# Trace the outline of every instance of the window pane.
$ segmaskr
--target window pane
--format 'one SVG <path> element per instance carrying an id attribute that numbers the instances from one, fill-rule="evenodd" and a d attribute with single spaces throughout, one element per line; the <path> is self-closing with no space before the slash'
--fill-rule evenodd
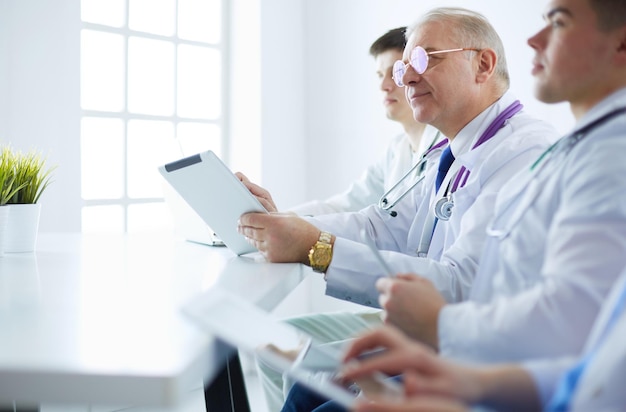
<path id="1" fill-rule="evenodd" d="M 97 110 L 119 112 L 124 109 L 124 38 L 120 35 L 100 32 L 89 30 L 81 30 L 81 108 L 88 110 Z"/>
<path id="2" fill-rule="evenodd" d="M 178 36 L 184 39 L 212 43 L 219 43 L 221 35 L 221 0 L 178 0 L 178 9 L 179 13 L 178 20 Z"/>
<path id="3" fill-rule="evenodd" d="M 129 29 L 134 30 L 172 37 L 175 33 L 175 19 L 176 13 L 175 0 L 129 0 Z"/>
<path id="4" fill-rule="evenodd" d="M 221 87 L 220 53 L 216 50 L 196 46 L 180 45 L 178 49 L 178 115 L 182 117 L 213 119 L 220 117 Z"/>
<path id="5" fill-rule="evenodd" d="M 217 125 L 186 122 L 178 124 L 176 135 L 184 156 L 188 156 L 205 151 L 210 150 L 214 151 L 221 158 L 221 130 Z"/>
<path id="6" fill-rule="evenodd" d="M 124 214 L 122 206 L 118 205 L 108 205 L 106 206 L 90 206 L 82 208 L 82 232 L 87 233 L 124 233 Z"/>
<path id="7" fill-rule="evenodd" d="M 130 112 L 154 115 L 172 115 L 174 111 L 174 45 L 168 42 L 134 37 L 129 37 L 129 43 L 128 106 Z"/>
<path id="8" fill-rule="evenodd" d="M 164 202 L 159 203 L 150 203 L 129 205 L 128 210 L 128 233 L 163 232 L 173 232 L 173 227 L 171 213 Z"/>
<path id="9" fill-rule="evenodd" d="M 128 124 L 128 197 L 133 198 L 153 198 L 162 197 L 162 189 L 163 179 L 156 168 L 161 165 L 181 157 L 180 149 L 176 145 L 174 139 L 174 127 L 171 122 L 157 121 L 131 120 Z"/>
<path id="10" fill-rule="evenodd" d="M 121 119 L 112 119 L 88 117 L 84 117 L 81 122 L 81 193 L 83 199 L 109 199 L 122 198 L 124 191 L 124 125 Z"/>
<path id="11" fill-rule="evenodd" d="M 115 27 L 121 27 L 125 25 L 125 0 L 81 0 L 81 19 L 85 22 L 87 22 Z"/>

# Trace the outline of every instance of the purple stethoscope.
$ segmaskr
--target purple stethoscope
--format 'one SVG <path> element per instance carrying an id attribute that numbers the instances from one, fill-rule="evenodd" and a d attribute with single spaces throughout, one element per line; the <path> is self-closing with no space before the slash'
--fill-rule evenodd
<path id="1" fill-rule="evenodd" d="M 452 194 L 458 189 L 464 186 L 471 172 L 463 165 L 456 174 L 455 178 L 449 180 L 444 196 L 436 201 L 434 207 L 434 216 L 425 222 L 424 229 L 416 252 L 419 257 L 423 257 L 427 256 L 437 220 L 446 221 L 450 219 L 454 205 L 452 198 Z M 509 119 L 522 110 L 523 106 L 517 99 L 498 115 L 487 128 L 470 150 L 470 151 L 478 147 L 492 138 L 504 125 Z M 453 182 L 450 188 L 450 183 L 453 179 Z"/>
<path id="2" fill-rule="evenodd" d="M 470 175 L 470 171 L 464 166 L 462 166 L 455 177 L 451 187 L 449 182 L 443 197 L 436 201 L 434 208 L 435 217 L 440 220 L 447 221 L 451 216 L 454 205 L 452 198 L 452 194 L 459 188 L 464 187 Z M 524 107 L 517 99 L 497 116 L 472 147 L 470 150 L 473 150 L 489 140 L 496 134 L 498 130 L 504 126 L 505 122 L 519 112 Z"/>

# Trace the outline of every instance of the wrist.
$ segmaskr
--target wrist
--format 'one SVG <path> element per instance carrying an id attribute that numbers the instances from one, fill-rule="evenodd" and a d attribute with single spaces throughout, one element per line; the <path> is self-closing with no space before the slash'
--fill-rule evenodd
<path id="1" fill-rule="evenodd" d="M 332 260 L 334 237 L 329 232 L 321 231 L 316 242 L 310 247 L 308 254 L 308 263 L 315 272 L 321 273 L 325 273 Z"/>

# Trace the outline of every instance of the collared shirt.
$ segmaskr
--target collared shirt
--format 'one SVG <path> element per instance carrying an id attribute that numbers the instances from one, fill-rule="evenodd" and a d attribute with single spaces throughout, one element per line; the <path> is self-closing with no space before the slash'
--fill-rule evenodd
<path id="1" fill-rule="evenodd" d="M 322 216 L 310 219 L 313 224 L 336 235 L 332 260 L 327 272 L 327 294 L 342 299 L 377 307 L 378 293 L 374 286 L 376 280 L 385 274 L 366 246 L 360 243 L 360 229 L 365 226 L 394 272 L 413 272 L 431 279 L 449 302 L 467 299 L 485 237 L 485 228 L 493 213 L 493 203 L 497 193 L 515 173 L 528 165 L 557 138 L 556 131 L 548 124 L 521 112 L 512 118 L 489 140 L 474 150 L 470 150 L 482 133 L 497 116 L 516 99 L 511 93 L 506 93 L 503 97 L 470 122 L 454 139 L 455 162 L 448 173 L 453 174 L 463 164 L 471 173 L 466 185 L 455 192 L 453 213 L 449 221 L 441 221 L 437 224 L 427 258 L 418 258 L 416 252 L 429 214 L 435 201 L 434 184 L 440 151 L 430 153 L 424 181 L 394 208 L 398 215 L 394 218 L 376 206 L 371 206 L 357 213 Z"/>
<path id="2" fill-rule="evenodd" d="M 394 138 L 389 144 L 385 153 L 378 161 L 367 168 L 358 180 L 354 181 L 347 190 L 322 201 L 314 200 L 290 209 L 294 213 L 313 216 L 341 212 L 355 212 L 372 204 L 376 204 L 382 195 L 390 189 L 415 163 L 416 157 L 411 147 L 408 135 L 403 134 Z M 430 145 L 437 134 L 437 130 L 427 125 L 420 141 L 419 153 L 426 150 Z"/>
<path id="3" fill-rule="evenodd" d="M 587 132 L 582 140 L 568 151 L 555 150 L 553 155 L 547 155 L 532 171 L 528 167 L 513 179 L 518 184 L 506 186 L 497 199 L 494 218 L 485 247 L 470 296 L 470 301 L 445 307 L 439 316 L 439 345 L 442 356 L 480 362 L 496 362 L 579 354 L 600 307 L 610 288 L 626 264 L 626 163 L 623 158 L 626 148 L 626 116 L 621 115 Z M 598 104 L 577 123 L 575 130 L 581 128 L 617 108 L 626 106 L 626 89 L 622 89 Z"/>

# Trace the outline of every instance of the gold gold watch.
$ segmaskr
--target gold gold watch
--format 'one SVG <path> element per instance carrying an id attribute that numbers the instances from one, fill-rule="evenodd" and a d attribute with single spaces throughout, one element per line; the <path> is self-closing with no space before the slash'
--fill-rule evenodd
<path id="1" fill-rule="evenodd" d="M 332 236 L 330 233 L 322 231 L 317 242 L 311 248 L 308 255 L 311 268 L 316 272 L 325 273 L 332 259 Z"/>

